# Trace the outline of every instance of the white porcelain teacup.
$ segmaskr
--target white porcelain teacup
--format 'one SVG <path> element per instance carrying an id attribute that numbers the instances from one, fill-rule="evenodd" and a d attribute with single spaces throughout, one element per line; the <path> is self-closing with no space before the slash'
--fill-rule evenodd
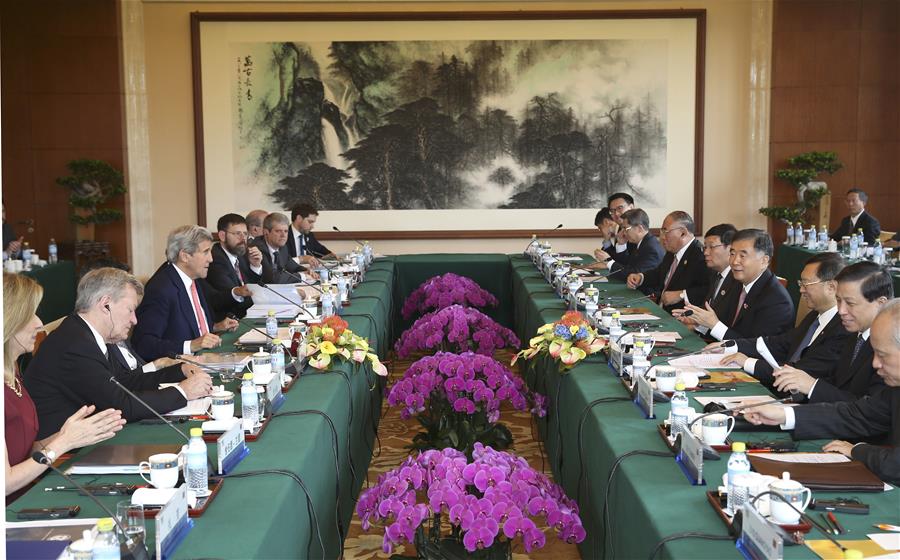
<path id="1" fill-rule="evenodd" d="M 717 413 L 705 417 L 701 420 L 702 434 L 702 438 L 705 443 L 709 445 L 723 445 L 735 426 L 735 417 Z"/>
<path id="2" fill-rule="evenodd" d="M 254 375 L 254 378 L 268 376 L 271 372 L 271 354 L 260 349 L 261 350 L 252 355 L 252 371 Z"/>
<path id="3" fill-rule="evenodd" d="M 156 488 L 161 489 L 165 489 L 174 488 L 178 482 L 179 472 L 179 455 L 174 453 L 163 453 L 150 456 L 148 461 L 142 461 L 139 465 L 139 474 L 144 480 Z M 144 476 L 149 473 L 149 477 Z"/>
<path id="4" fill-rule="evenodd" d="M 797 524 L 800 520 L 800 513 L 794 509 L 804 512 L 811 500 L 811 490 L 803 486 L 800 482 L 790 479 L 788 472 L 784 472 L 781 479 L 769 483 L 769 490 L 774 494 L 770 496 L 770 503 L 769 507 L 771 516 L 776 523 L 783 524 Z"/>
<path id="5" fill-rule="evenodd" d="M 235 404 L 234 393 L 227 391 L 221 391 L 211 395 L 211 412 L 213 419 L 219 421 L 224 420 L 228 420 L 234 417 L 234 408 Z"/>
<path id="6" fill-rule="evenodd" d="M 675 367 L 660 365 L 654 368 L 656 384 L 659 391 L 666 392 L 674 392 L 678 377 L 678 371 Z"/>

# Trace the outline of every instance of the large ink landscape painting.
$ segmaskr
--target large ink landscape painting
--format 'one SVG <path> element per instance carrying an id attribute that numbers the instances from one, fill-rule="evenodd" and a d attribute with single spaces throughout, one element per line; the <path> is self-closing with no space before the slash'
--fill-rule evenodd
<path id="1" fill-rule="evenodd" d="M 630 191 L 640 203 L 654 207 L 666 205 L 669 54 L 666 40 L 528 40 L 325 42 L 251 42 L 230 44 L 233 180 L 255 192 L 265 192 L 271 205 L 283 208 L 308 200 L 327 210 L 596 208 L 605 204 L 608 193 Z"/>

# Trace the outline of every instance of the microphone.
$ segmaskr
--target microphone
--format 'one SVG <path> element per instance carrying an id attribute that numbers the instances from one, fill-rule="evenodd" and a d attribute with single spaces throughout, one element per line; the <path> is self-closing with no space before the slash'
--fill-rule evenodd
<path id="1" fill-rule="evenodd" d="M 275 340 L 275 338 L 271 336 L 266 332 L 256 327 L 251 323 L 245 319 L 239 318 L 230 313 L 232 319 L 233 318 L 242 324 L 248 326 L 252 330 L 257 332 L 261 334 L 270 340 Z M 289 346 L 282 344 L 282 347 L 286 349 L 288 353 L 293 359 L 297 357 L 291 354 Z"/>
<path id="2" fill-rule="evenodd" d="M 783 404 L 792 402 L 797 403 L 801 402 L 804 397 L 799 393 L 792 393 L 790 396 L 782 399 L 774 399 L 766 401 L 744 405 L 729 409 L 722 409 L 708 412 L 697 417 L 688 424 L 688 430 L 698 421 L 705 417 L 715 414 L 721 414 L 730 416 L 734 416 L 738 412 L 752 408 L 772 404 Z"/>
<path id="3" fill-rule="evenodd" d="M 680 355 L 669 358 L 666 362 L 667 364 L 673 360 L 677 359 L 691 356 L 703 353 L 706 351 L 706 348 L 702 348 L 695 351 Z M 736 340 L 728 340 L 723 342 L 722 347 L 731 347 L 736 346 Z"/>
<path id="4" fill-rule="evenodd" d="M 169 427 L 188 443 L 190 442 L 190 438 L 185 433 L 178 429 L 175 425 L 133 392 L 118 381 L 114 376 L 110 376 L 109 381 L 115 384 L 123 391 L 138 402 Z"/>
<path id="5" fill-rule="evenodd" d="M 530 247 L 537 241 L 536 237 L 531 240 L 529 244 L 524 248 L 523 253 L 527 252 Z M 551 232 L 555 231 L 563 227 L 563 223 L 561 223 L 551 230 L 549 230 L 548 234 Z"/>
<path id="6" fill-rule="evenodd" d="M 268 290 L 286 301 L 299 309 L 309 317 L 314 320 L 317 318 L 314 316 L 302 306 L 298 304 L 292 300 L 288 298 L 276 290 L 263 283 L 259 283 L 258 285 L 263 288 Z"/>
<path id="7" fill-rule="evenodd" d="M 149 555 L 143 538 L 137 539 L 127 533 L 116 515 L 93 494 L 60 469 L 56 468 L 45 454 L 39 451 L 37 451 L 32 454 L 31 458 L 38 463 L 46 466 L 66 480 L 69 483 L 94 502 L 106 515 L 112 519 L 123 536 L 125 540 L 123 544 L 125 550 L 120 550 L 122 560 L 149 560 Z"/>
<path id="8" fill-rule="evenodd" d="M 353 238 L 349 238 L 352 240 L 357 243 L 361 247 L 365 245 L 365 243 Z M 345 233 L 336 226 L 332 226 L 332 229 L 336 232 L 341 233 Z"/>
<path id="9" fill-rule="evenodd" d="M 320 293 L 320 294 L 325 293 L 314 283 L 309 283 L 302 278 L 302 277 L 291 272 L 286 270 L 283 270 L 284 273 L 287 274 L 296 280 L 304 286 L 310 287 L 314 289 Z"/>

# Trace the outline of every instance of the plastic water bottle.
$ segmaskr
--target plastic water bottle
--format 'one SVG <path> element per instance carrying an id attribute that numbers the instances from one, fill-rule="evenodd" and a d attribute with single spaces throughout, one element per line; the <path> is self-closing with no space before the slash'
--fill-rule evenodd
<path id="1" fill-rule="evenodd" d="M 48 249 L 48 263 L 52 264 L 58 262 L 58 247 L 54 238 L 51 237 Z"/>
<path id="2" fill-rule="evenodd" d="M 852 234 L 850 240 L 850 246 L 849 259 L 856 259 L 860 256 L 858 255 L 859 243 L 859 239 L 856 234 Z"/>
<path id="3" fill-rule="evenodd" d="M 329 285 L 326 284 L 322 286 L 323 292 L 321 295 L 320 299 L 322 306 L 322 317 L 324 318 L 330 316 L 334 314 L 334 302 Z"/>
<path id="4" fill-rule="evenodd" d="M 267 315 L 266 324 L 266 334 L 272 339 L 278 336 L 278 324 L 276 316 L 274 310 L 270 310 Z"/>
<path id="5" fill-rule="evenodd" d="M 794 228 L 792 222 L 787 222 L 786 237 L 784 244 L 787 245 L 794 245 Z"/>
<path id="6" fill-rule="evenodd" d="M 686 430 L 694 411 L 685 392 L 685 384 L 680 381 L 675 384 L 675 391 L 670 401 L 671 412 L 670 435 L 674 437 Z"/>
<path id="7" fill-rule="evenodd" d="M 121 560 L 120 547 L 118 539 L 115 532 L 115 524 L 112 518 L 100 518 L 97 523 L 97 527 L 98 533 L 93 542 L 92 556 L 93 560 Z"/>
<path id="8" fill-rule="evenodd" d="M 824 251 L 828 249 L 830 240 L 827 231 L 827 227 L 824 223 L 820 229 L 819 233 L 818 242 L 818 248 L 820 251 Z"/>
<path id="9" fill-rule="evenodd" d="M 740 509 L 747 500 L 749 496 L 747 487 L 742 485 L 740 479 L 750 473 L 751 467 L 746 454 L 746 446 L 744 442 L 734 442 L 732 445 L 732 453 L 727 463 L 728 481 L 728 485 L 727 508 L 733 513 Z"/>
<path id="10" fill-rule="evenodd" d="M 187 446 L 186 452 L 185 475 L 188 490 L 193 492 L 198 496 L 204 496 L 209 493 L 208 484 L 207 447 L 202 438 L 203 432 L 202 428 L 191 428 L 190 433 L 190 440 Z"/>
<path id="11" fill-rule="evenodd" d="M 272 341 L 271 358 L 271 368 L 273 375 L 273 380 L 276 380 L 282 384 L 285 367 L 284 347 L 281 340 L 276 338 Z"/>
<path id="12" fill-rule="evenodd" d="M 241 388 L 242 416 L 243 429 L 246 431 L 255 428 L 259 420 L 259 408 L 258 395 L 252 373 L 245 373 L 243 377 Z"/>
<path id="13" fill-rule="evenodd" d="M 818 245 L 818 237 L 816 229 L 814 225 L 811 225 L 808 235 L 807 242 L 807 249 L 812 250 L 816 250 Z"/>

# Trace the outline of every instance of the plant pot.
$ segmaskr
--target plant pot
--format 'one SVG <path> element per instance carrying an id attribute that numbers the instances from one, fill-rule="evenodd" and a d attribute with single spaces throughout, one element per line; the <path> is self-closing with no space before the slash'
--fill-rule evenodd
<path id="1" fill-rule="evenodd" d="M 91 242 L 95 241 L 95 223 L 89 223 L 85 224 L 75 224 L 75 232 L 76 242 L 88 241 Z M 90 216 L 92 214 L 91 210 L 84 208 L 76 207 L 74 210 L 74 214 L 82 218 Z"/>
<path id="2" fill-rule="evenodd" d="M 416 532 L 415 544 L 417 553 L 416 558 L 420 560 L 509 560 L 511 556 L 510 541 L 495 541 L 490 548 L 477 550 L 473 552 L 468 552 L 460 540 L 452 537 L 446 537 L 437 539 L 429 538 L 420 525 Z"/>

